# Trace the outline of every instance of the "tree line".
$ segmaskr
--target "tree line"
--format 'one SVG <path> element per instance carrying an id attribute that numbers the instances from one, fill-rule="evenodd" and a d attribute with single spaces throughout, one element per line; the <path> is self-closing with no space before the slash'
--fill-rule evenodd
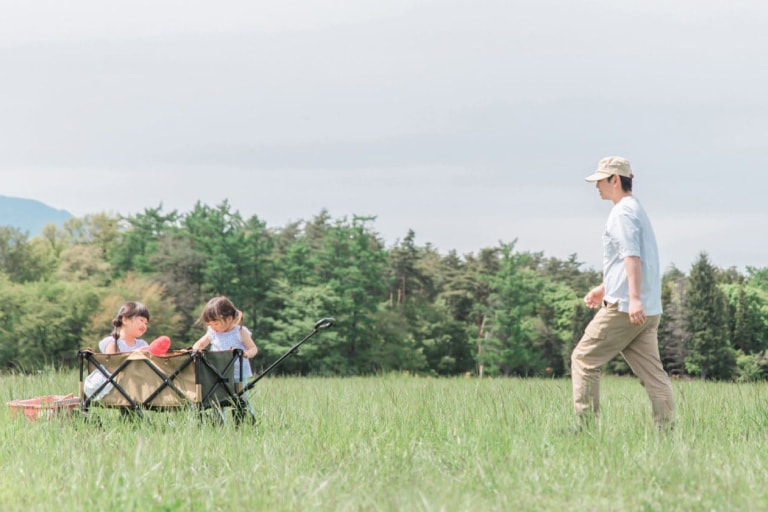
<path id="1" fill-rule="evenodd" d="M 164 334 L 172 337 L 174 349 L 189 347 L 205 330 L 196 320 L 207 299 L 225 294 L 241 309 L 260 350 L 254 366 L 267 365 L 311 330 L 316 319 L 335 316 L 336 326 L 302 347 L 301 356 L 288 359 L 279 370 L 294 375 L 362 375 L 401 370 L 424 375 L 563 376 L 569 373 L 570 353 L 594 313 L 583 304 L 583 295 L 602 280 L 600 273 L 581 264 L 575 254 L 564 260 L 515 250 L 515 240 L 459 256 L 454 250 L 442 256 L 430 243 L 418 244 L 413 230 L 387 248 L 374 228 L 375 217 L 332 218 L 325 210 L 311 219 L 272 229 L 256 216 L 245 219 L 225 201 L 215 207 L 199 203 L 188 213 L 164 212 L 162 205 L 127 217 L 104 213 L 69 219 L 61 228 L 51 224 L 33 238 L 13 227 L 0 227 L 0 366 L 24 372 L 49 365 L 74 366 L 78 349 L 92 347 L 111 331 L 111 320 L 124 300 L 145 302 L 152 314 L 147 339 Z M 768 268 L 719 269 L 702 252 L 687 274 L 672 266 L 663 276 L 664 314 L 658 331 L 662 360 L 669 373 L 713 379 L 759 380 L 768 376 Z M 610 373 L 628 373 L 627 365 L 618 357 L 604 368 Z"/>

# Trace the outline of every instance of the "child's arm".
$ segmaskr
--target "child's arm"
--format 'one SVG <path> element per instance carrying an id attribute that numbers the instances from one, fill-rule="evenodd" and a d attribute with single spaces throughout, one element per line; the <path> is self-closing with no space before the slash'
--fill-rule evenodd
<path id="1" fill-rule="evenodd" d="M 249 332 L 245 329 L 241 329 L 241 339 L 244 345 L 245 349 L 244 354 L 243 352 L 244 357 L 249 358 L 255 357 L 258 353 L 258 349 L 253 340 Z"/>
<path id="2" fill-rule="evenodd" d="M 195 343 L 192 348 L 195 351 L 197 351 L 205 349 L 210 343 L 210 339 L 207 333 L 196 342 Z"/>
<path id="3" fill-rule="evenodd" d="M 111 354 L 115 354 L 119 352 L 118 347 L 118 343 L 116 339 L 113 339 L 108 342 L 105 348 L 105 352 L 103 353 Z"/>

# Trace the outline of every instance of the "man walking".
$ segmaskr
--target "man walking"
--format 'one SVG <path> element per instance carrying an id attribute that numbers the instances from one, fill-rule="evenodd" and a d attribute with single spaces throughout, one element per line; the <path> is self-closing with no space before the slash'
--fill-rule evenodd
<path id="1" fill-rule="evenodd" d="M 585 180 L 595 183 L 602 199 L 612 201 L 614 205 L 608 217 L 604 234 L 603 283 L 590 291 L 584 298 L 587 307 L 600 309 L 586 328 L 583 336 L 572 352 L 571 361 L 574 407 L 581 426 L 599 413 L 599 387 L 601 367 L 620 353 L 643 384 L 651 402 L 654 422 L 659 429 L 671 426 L 674 419 L 674 402 L 670 380 L 661 363 L 658 346 L 657 331 L 662 310 L 660 265 L 655 237 L 650 221 L 640 203 L 632 194 L 632 173 L 629 161 L 621 157 L 613 156 L 601 160 L 596 171 Z"/>

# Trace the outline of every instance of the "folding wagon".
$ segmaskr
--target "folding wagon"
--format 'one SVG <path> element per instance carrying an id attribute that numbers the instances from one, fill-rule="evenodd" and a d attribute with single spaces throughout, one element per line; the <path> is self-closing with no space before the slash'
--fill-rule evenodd
<path id="1" fill-rule="evenodd" d="M 288 357 L 297 353 L 299 346 L 319 331 L 334 324 L 334 319 L 326 318 L 317 322 L 312 331 L 264 370 L 246 384 L 234 381 L 235 366 L 239 366 L 241 375 L 244 364 L 249 364 L 241 350 L 216 352 L 206 351 L 176 350 L 160 355 L 144 351 L 111 354 L 97 353 L 89 349 L 78 351 L 81 408 L 86 417 L 91 406 L 120 409 L 124 412 L 131 411 L 142 418 L 147 410 L 167 411 L 195 405 L 200 412 L 213 408 L 223 421 L 222 408 L 232 407 L 236 421 L 240 422 L 246 419 L 255 420 L 255 416 L 243 394 L 247 391 Z"/>

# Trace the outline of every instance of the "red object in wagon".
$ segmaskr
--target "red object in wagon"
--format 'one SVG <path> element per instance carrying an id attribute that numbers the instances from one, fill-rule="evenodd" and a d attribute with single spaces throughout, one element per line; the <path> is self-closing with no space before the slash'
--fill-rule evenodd
<path id="1" fill-rule="evenodd" d="M 40 418 L 49 419 L 56 415 L 71 417 L 72 411 L 80 405 L 80 399 L 71 393 L 67 395 L 51 395 L 22 400 L 14 400 L 7 403 L 11 411 L 11 417 L 15 417 L 23 413 L 25 417 L 31 421 L 35 421 Z"/>
<path id="2" fill-rule="evenodd" d="M 160 336 L 154 340 L 146 347 L 142 347 L 140 350 L 148 351 L 155 355 L 162 355 L 167 353 L 169 349 L 171 344 L 171 339 L 167 336 Z"/>

